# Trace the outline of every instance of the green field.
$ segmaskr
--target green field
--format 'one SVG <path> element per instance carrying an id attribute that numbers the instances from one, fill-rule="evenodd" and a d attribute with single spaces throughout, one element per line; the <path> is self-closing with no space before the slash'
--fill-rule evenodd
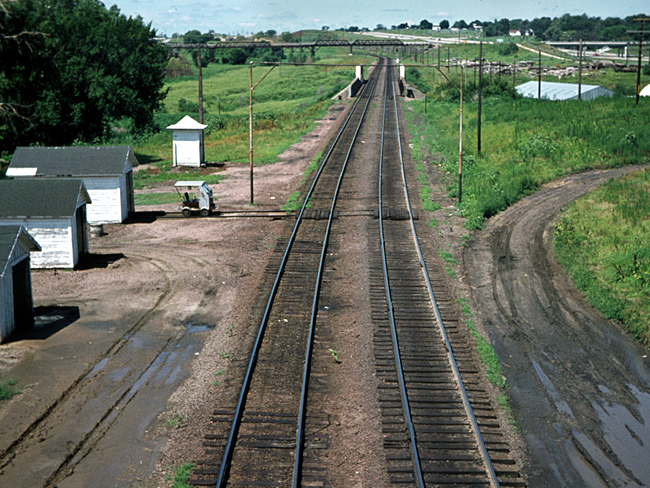
<path id="1" fill-rule="evenodd" d="M 559 260 L 572 277 L 577 287 L 585 293 L 588 299 L 604 316 L 622 323 L 635 338 L 646 346 L 650 346 L 650 170 L 644 170 L 609 182 L 590 194 L 576 201 L 563 214 L 556 226 L 554 248 Z"/>
<path id="2" fill-rule="evenodd" d="M 464 104 L 463 145 L 463 177 L 461 213 L 467 218 L 466 227 L 471 230 L 480 228 L 484 220 L 496 214 L 545 183 L 574 172 L 597 168 L 607 168 L 650 161 L 650 100 L 644 98 L 637 107 L 633 99 L 621 97 L 599 99 L 589 102 L 568 101 L 559 102 L 491 97 L 484 100 L 482 112 L 481 153 L 477 152 L 477 102 Z M 425 115 L 423 102 L 416 102 L 416 112 L 412 117 L 423 123 L 412 124 L 412 136 L 423 138 L 425 151 L 430 154 L 429 161 L 438 163 L 449 173 L 448 196 L 458 197 L 459 105 L 447 102 L 429 103 Z"/>
<path id="3" fill-rule="evenodd" d="M 283 64 L 272 69 L 271 65 L 255 64 L 252 71 L 254 84 L 266 76 L 253 91 L 254 131 L 254 165 L 274 163 L 280 154 L 313 128 L 317 120 L 323 116 L 332 102 L 331 98 L 348 85 L 354 78 L 356 64 L 371 64 L 376 58 L 360 55 L 349 56 L 346 48 L 319 48 L 316 58 L 306 60 L 314 66 L 298 66 Z M 204 149 L 206 162 L 230 162 L 247 163 L 249 159 L 249 103 L 250 65 L 237 66 L 218 64 L 211 64 L 203 69 L 204 124 L 208 125 L 205 131 Z M 195 74 L 171 79 L 166 84 L 168 92 L 163 109 L 154 117 L 159 131 L 134 138 L 126 127 L 118 127 L 110 144 L 131 144 L 140 163 L 153 163 L 147 171 L 136 172 L 135 188 L 151 187 L 160 182 L 178 179 L 180 171 L 183 178 L 195 178 L 199 173 L 191 169 L 176 169 L 174 173 L 170 173 L 172 162 L 172 133 L 165 128 L 177 122 L 187 114 L 198 121 L 198 76 L 194 66 Z M 213 175 L 200 177 L 213 184 L 218 183 L 221 177 Z"/>

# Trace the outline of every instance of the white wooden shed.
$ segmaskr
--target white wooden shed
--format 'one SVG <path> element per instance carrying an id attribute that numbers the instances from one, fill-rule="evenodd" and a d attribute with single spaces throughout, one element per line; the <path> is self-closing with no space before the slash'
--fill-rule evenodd
<path id="1" fill-rule="evenodd" d="M 16 178 L 27 177 L 60 178 L 73 178 L 82 179 L 93 203 L 87 207 L 87 219 L 90 224 L 120 223 L 135 211 L 133 177 L 133 168 L 138 166 L 138 162 L 130 146 L 80 147 L 18 147 L 15 151 L 7 171 L 7 176 Z"/>
<path id="2" fill-rule="evenodd" d="M 86 206 L 91 200 L 81 179 L 23 178 L 12 180 L 0 180 L 0 226 L 9 225 L 23 225 L 43 250 L 31 255 L 31 268 L 73 268 L 77 266 L 81 257 L 88 252 L 88 242 Z"/>
<path id="3" fill-rule="evenodd" d="M 15 330 L 23 330 L 32 326 L 34 322 L 34 316 L 30 264 L 30 252 L 42 250 L 38 244 L 23 226 L 7 225 L 9 226 L 0 226 L 0 343 L 5 342 Z"/>
<path id="4" fill-rule="evenodd" d="M 189 116 L 186 116 L 175 124 L 166 128 L 173 131 L 173 166 L 184 166 L 199 167 L 204 164 L 204 130 L 207 126 L 196 121 Z"/>

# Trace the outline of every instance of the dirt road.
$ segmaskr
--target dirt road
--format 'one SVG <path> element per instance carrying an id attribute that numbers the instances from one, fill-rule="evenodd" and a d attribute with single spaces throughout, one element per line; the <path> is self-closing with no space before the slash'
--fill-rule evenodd
<path id="1" fill-rule="evenodd" d="M 527 464 L 524 471 L 531 487 L 580 487 L 649 486 L 650 481 L 650 363 L 648 352 L 628 338 L 617 325 L 599 317 L 568 280 L 553 257 L 551 246 L 553 226 L 562 209 L 572 201 L 610 178 L 620 176 L 631 169 L 625 168 L 577 174 L 553 183 L 489 221 L 483 231 L 477 234 L 465 253 L 464 260 L 479 316 L 485 332 L 489 335 L 500 358 L 508 384 L 514 415 L 525 440 Z"/>

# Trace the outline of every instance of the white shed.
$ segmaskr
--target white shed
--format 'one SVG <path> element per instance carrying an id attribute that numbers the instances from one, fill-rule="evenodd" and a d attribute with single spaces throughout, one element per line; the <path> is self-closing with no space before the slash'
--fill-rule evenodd
<path id="1" fill-rule="evenodd" d="M 204 162 L 204 130 L 207 126 L 196 121 L 189 116 L 186 116 L 175 124 L 166 128 L 173 131 L 173 166 L 185 166 L 200 167 Z"/>
<path id="2" fill-rule="evenodd" d="M 73 268 L 77 266 L 81 257 L 88 252 L 88 243 L 86 207 L 91 201 L 83 181 L 78 179 L 23 178 L 12 180 L 0 180 L 0 226 L 9 225 L 23 225 L 42 248 L 42 252 L 34 253 L 31 257 L 31 268 Z"/>
<path id="3" fill-rule="evenodd" d="M 0 343 L 5 341 L 16 330 L 23 330 L 32 326 L 34 321 L 33 299 L 30 266 L 30 252 L 42 250 L 38 244 L 22 226 L 8 225 L 10 226 L 0 226 Z"/>
<path id="4" fill-rule="evenodd" d="M 12 177 L 74 178 L 82 179 L 93 203 L 87 207 L 87 216 L 89 224 L 120 223 L 135 211 L 133 179 L 133 167 L 138 166 L 138 162 L 130 146 L 80 147 L 18 147 L 14 153 L 6 175 Z"/>
<path id="5" fill-rule="evenodd" d="M 595 85 L 588 85 L 582 84 L 580 88 L 578 84 L 551 82 L 542 82 L 541 87 L 541 99 L 564 101 L 562 100 L 578 100 L 579 92 L 581 100 L 588 101 L 603 96 L 612 97 L 615 93 L 608 89 Z M 516 87 L 516 91 L 524 97 L 529 98 L 537 98 L 540 93 L 538 81 L 530 81 Z"/>

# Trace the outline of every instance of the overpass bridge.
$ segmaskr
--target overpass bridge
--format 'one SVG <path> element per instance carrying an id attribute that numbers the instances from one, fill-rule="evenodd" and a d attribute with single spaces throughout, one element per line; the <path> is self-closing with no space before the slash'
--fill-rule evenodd
<path id="1" fill-rule="evenodd" d="M 430 41 L 419 40 L 413 41 L 406 41 L 399 39 L 369 39 L 349 41 L 343 39 L 319 40 L 311 42 L 302 42 L 298 43 L 284 42 L 252 41 L 225 41 L 209 43 L 190 43 L 167 41 L 169 40 L 162 41 L 163 44 L 171 49 L 206 49 L 213 50 L 220 49 L 249 48 L 288 49 L 309 49 L 313 57 L 317 48 L 326 46 L 341 47 L 349 47 L 351 53 L 354 47 L 376 47 L 380 46 L 399 47 L 415 46 L 431 48 L 440 44 Z"/>

